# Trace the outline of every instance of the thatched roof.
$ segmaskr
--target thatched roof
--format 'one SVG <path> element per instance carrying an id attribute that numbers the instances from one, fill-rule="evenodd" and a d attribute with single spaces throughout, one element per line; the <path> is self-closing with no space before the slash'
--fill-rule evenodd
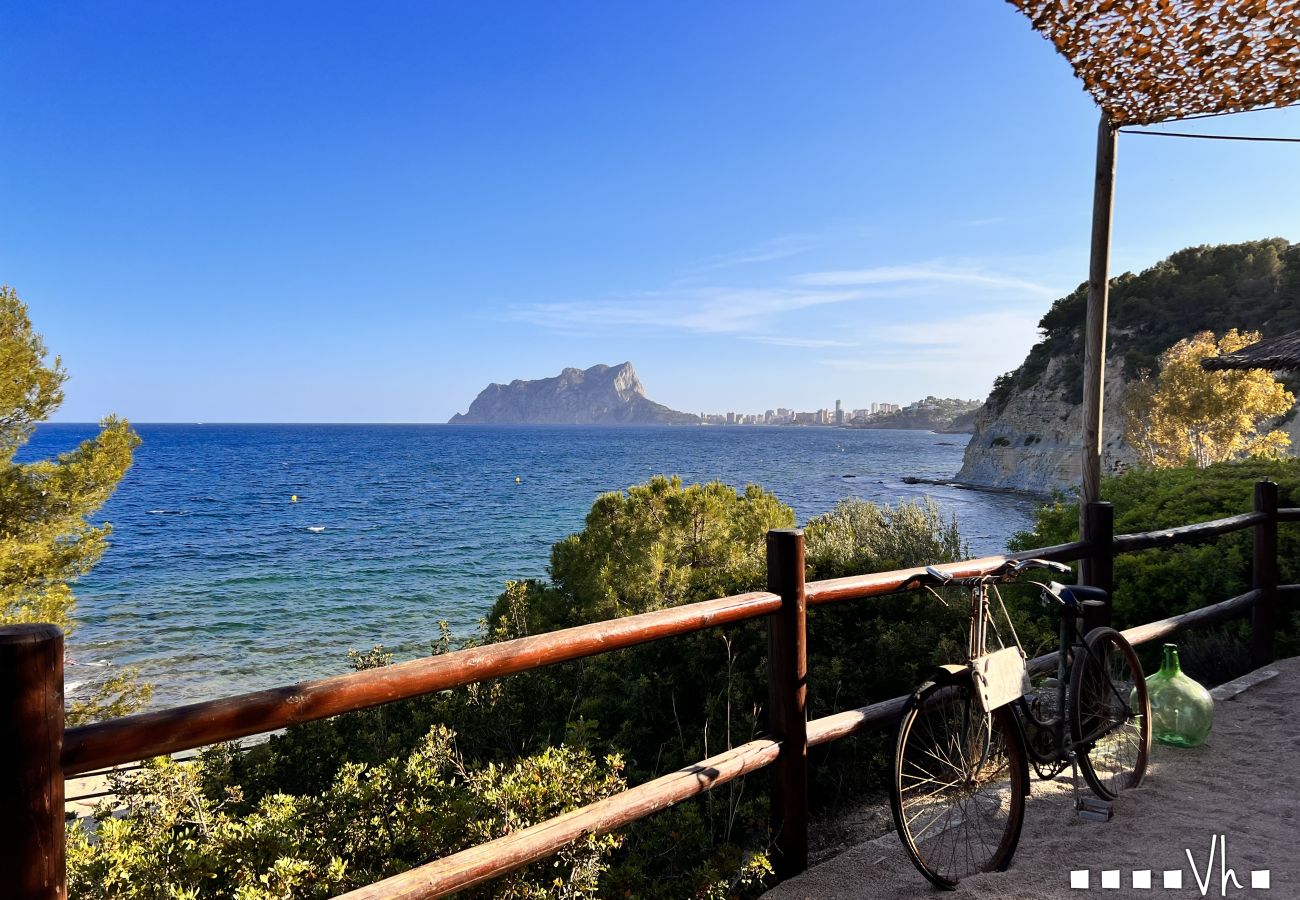
<path id="1" fill-rule="evenodd" d="M 1300 103 L 1300 0 L 1010 0 L 1069 62 L 1113 125 L 1147 124 L 1186 117 Z"/>
<path id="2" fill-rule="evenodd" d="M 1294 331 L 1275 338 L 1260 341 L 1234 353 L 1205 358 L 1200 362 L 1203 368 L 1212 371 L 1262 369 L 1271 371 L 1300 369 L 1300 331 Z"/>

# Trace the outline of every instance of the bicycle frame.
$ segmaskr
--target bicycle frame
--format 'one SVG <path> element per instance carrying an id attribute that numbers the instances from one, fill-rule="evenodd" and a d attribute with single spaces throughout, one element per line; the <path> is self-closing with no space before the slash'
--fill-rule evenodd
<path id="1" fill-rule="evenodd" d="M 1076 651 L 1084 648 L 1083 633 L 1079 626 L 1081 615 L 1071 607 L 1063 607 L 1060 611 L 1060 620 L 1058 630 L 1058 654 L 1056 674 L 1056 694 L 1055 715 L 1042 720 L 1036 715 L 1025 697 L 1021 697 L 1013 706 L 1014 716 L 1025 740 L 1025 745 L 1031 758 L 1038 764 L 1062 762 L 1076 746 L 1067 733 L 1067 716 L 1072 698 L 1068 697 L 1068 685 Z M 1052 736 L 1052 753 L 1039 752 L 1031 738 L 1031 732 L 1048 731 Z"/>
<path id="2" fill-rule="evenodd" d="M 1080 626 L 1083 614 L 1076 606 L 1062 606 L 1059 613 L 1055 716 L 1040 719 L 1034 712 L 1028 699 L 1022 696 L 1012 703 L 1012 711 L 1028 754 L 1035 763 L 1046 765 L 1066 761 L 1077 746 L 1091 742 L 1092 736 L 1077 742 L 1070 738 L 1067 727 L 1069 704 L 1073 699 L 1068 696 L 1070 673 L 1076 651 L 1084 648 L 1084 634 Z M 989 600 L 989 586 L 997 582 L 989 578 L 971 586 L 971 614 L 968 635 L 968 662 L 988 653 L 988 627 L 992 617 L 992 610 Z M 1030 737 L 1045 730 L 1052 736 L 1050 752 L 1040 751 Z M 1044 589 L 1038 582 L 1028 582 Z"/>

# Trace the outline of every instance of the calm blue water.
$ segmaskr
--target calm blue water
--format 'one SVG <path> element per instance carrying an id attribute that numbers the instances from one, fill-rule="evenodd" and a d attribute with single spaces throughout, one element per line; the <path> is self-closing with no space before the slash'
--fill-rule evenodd
<path id="1" fill-rule="evenodd" d="M 101 515 L 115 526 L 111 546 L 96 569 L 77 585 L 79 626 L 70 643 L 69 682 L 90 679 L 98 669 L 136 664 L 156 687 L 155 705 L 168 705 L 347 671 L 346 650 L 383 643 L 404 659 L 425 652 L 441 618 L 461 634 L 471 632 L 507 579 L 545 575 L 551 543 L 578 529 L 595 496 L 668 472 L 692 481 L 719 479 L 732 484 L 759 483 L 795 509 L 801 522 L 849 496 L 885 502 L 930 495 L 958 519 L 975 552 L 1000 552 L 1009 533 L 1026 526 L 1035 504 L 1020 497 L 901 483 L 901 476 L 949 477 L 959 468 L 965 437 L 922 432 L 796 428 L 639 428 L 293 425 L 139 425 L 142 441 L 135 464 Z M 91 425 L 44 425 L 19 458 L 48 457 L 95 433 Z"/>

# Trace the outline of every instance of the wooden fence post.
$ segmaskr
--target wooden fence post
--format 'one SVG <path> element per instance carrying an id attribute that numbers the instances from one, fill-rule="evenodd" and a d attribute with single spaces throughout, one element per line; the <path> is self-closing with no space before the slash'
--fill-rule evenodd
<path id="1" fill-rule="evenodd" d="M 782 608 L 769 617 L 769 723 L 774 736 L 782 741 L 781 753 L 773 766 L 771 794 L 771 823 L 775 852 L 774 867 L 778 878 L 783 880 L 806 870 L 808 854 L 808 816 L 806 700 L 807 686 L 805 569 L 803 532 L 797 529 L 768 531 L 766 541 L 769 591 L 782 597 Z"/>
<path id="2" fill-rule="evenodd" d="M 1114 522 L 1114 511 L 1110 502 L 1094 501 L 1085 504 L 1082 519 L 1082 530 L 1081 539 L 1093 544 L 1098 550 L 1098 554 L 1080 561 L 1080 584 L 1102 588 L 1112 595 L 1114 590 L 1113 554 Z M 1104 615 L 1097 625 L 1110 625 L 1112 620 L 1113 596 L 1106 606 Z"/>
<path id="3" fill-rule="evenodd" d="M 1267 515 L 1265 521 L 1255 524 L 1253 531 L 1253 588 L 1261 591 L 1262 595 L 1252 607 L 1250 652 L 1253 666 L 1258 667 L 1273 661 L 1275 657 L 1274 638 L 1277 618 L 1278 554 L 1277 546 L 1278 528 L 1278 485 L 1272 481 L 1261 480 L 1255 483 L 1254 498 L 1254 512 Z"/>
<path id="4" fill-rule="evenodd" d="M 59 628 L 45 623 L 0 627 L 0 865 L 0 896 L 9 900 L 66 900 L 64 841 L 64 783 L 61 759 L 64 724 L 63 689 L 63 635 Z"/>

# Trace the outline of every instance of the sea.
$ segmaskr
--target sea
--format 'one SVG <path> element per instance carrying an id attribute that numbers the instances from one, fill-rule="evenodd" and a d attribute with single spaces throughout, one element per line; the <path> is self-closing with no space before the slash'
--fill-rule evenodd
<path id="1" fill-rule="evenodd" d="M 800 524 L 851 496 L 881 503 L 933 497 L 978 554 L 1001 552 L 1011 533 L 1029 526 L 1037 501 L 1016 495 L 902 481 L 906 477 L 949 478 L 957 472 L 967 437 L 916 431 L 796 427 L 593 427 L 402 425 L 141 424 L 135 463 L 95 520 L 112 522 L 111 545 L 100 562 L 75 585 L 77 626 L 69 641 L 67 677 L 71 694 L 123 666 L 136 666 L 155 687 L 154 709 L 348 671 L 347 651 L 382 644 L 400 660 L 426 654 L 442 619 L 460 636 L 472 634 L 508 579 L 545 578 L 551 544 L 580 529 L 595 497 L 668 473 L 688 483 L 719 480 L 737 487 L 757 483 L 795 509 Z M 43 424 L 18 456 L 19 462 L 55 456 L 96 433 L 94 424 Z"/>

